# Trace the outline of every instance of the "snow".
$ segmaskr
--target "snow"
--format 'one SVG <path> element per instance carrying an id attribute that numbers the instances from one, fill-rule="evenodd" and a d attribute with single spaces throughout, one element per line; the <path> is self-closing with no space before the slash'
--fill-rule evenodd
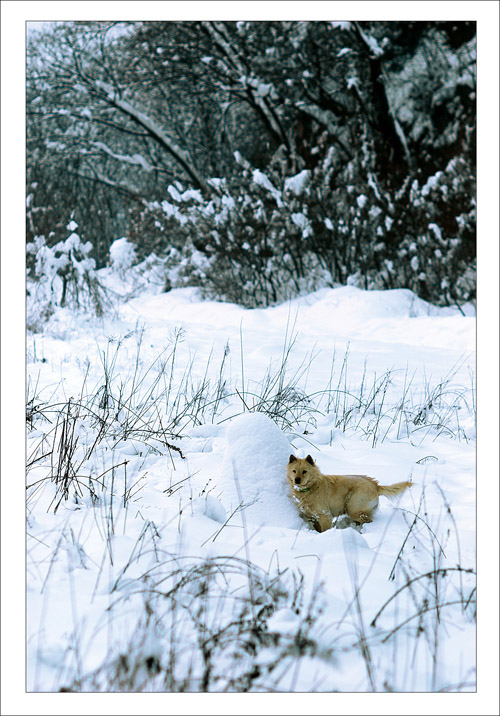
<path id="1" fill-rule="evenodd" d="M 363 33 L 363 37 L 369 46 L 373 56 L 378 57 L 383 55 L 383 50 L 379 45 L 376 39 L 371 35 Z"/>
<path id="2" fill-rule="evenodd" d="M 167 189 L 168 192 L 174 201 L 181 202 L 182 200 L 181 194 L 179 192 L 173 185 L 169 185 Z"/>
<path id="3" fill-rule="evenodd" d="M 380 201 L 382 201 L 382 199 L 377 185 L 376 180 L 372 172 L 368 172 L 368 183 L 369 185 L 372 189 L 376 198 Z"/>
<path id="4" fill-rule="evenodd" d="M 302 234 L 305 239 L 308 236 L 312 233 L 312 228 L 308 218 L 306 217 L 304 213 L 301 212 L 291 213 L 291 218 L 293 222 L 302 229 Z"/>
<path id="5" fill-rule="evenodd" d="M 429 223 L 428 227 L 430 231 L 432 231 L 437 239 L 441 241 L 442 241 L 442 236 L 440 227 L 434 223 Z"/>
<path id="6" fill-rule="evenodd" d="M 95 274 L 116 293 L 114 308 L 101 318 L 56 307 L 41 333 L 27 335 L 28 395 L 36 384 L 35 411 L 27 439 L 28 470 L 27 605 L 27 691 L 56 691 L 93 672 L 101 689 L 109 690 L 108 680 L 121 653 L 138 663 L 137 673 L 148 679 L 145 659 L 167 662 L 170 648 L 176 649 L 178 676 L 202 669 L 196 618 L 222 634 L 251 618 L 238 616 L 244 604 L 270 605 L 267 625 L 275 640 L 258 646 L 254 662 L 250 651 L 231 652 L 243 637 L 214 644 L 213 688 L 223 690 L 227 678 L 245 666 L 269 664 L 280 652 L 280 672 L 263 670 L 253 690 L 363 692 L 372 688 L 360 644 L 362 627 L 369 641 L 375 690 L 428 691 L 463 683 L 461 690 L 474 690 L 474 574 L 452 570 L 475 568 L 475 412 L 473 391 L 475 319 L 472 306 L 437 308 L 406 290 L 364 291 L 352 285 L 321 290 L 267 309 L 245 309 L 234 304 L 201 300 L 194 287 L 164 292 L 150 281 L 134 292 L 130 284 L 137 266 L 119 277 L 112 266 Z M 394 502 L 382 497 L 374 522 L 357 529 L 344 524 L 319 535 L 301 520 L 290 497 L 285 475 L 289 454 L 312 455 L 324 473 L 368 474 L 385 484 L 413 478 L 413 488 Z M 50 476 L 57 465 L 63 417 L 74 427 L 74 462 L 82 489 L 55 504 L 61 495 Z M 437 578 L 441 602 L 463 602 L 441 608 L 441 622 L 435 619 L 433 583 L 421 576 L 437 567 L 450 570 Z M 206 564 L 213 564 L 213 599 L 203 596 L 206 584 L 193 575 Z M 316 644 L 314 650 L 297 651 L 299 629 Z M 124 237 L 113 244 L 117 262 L 127 251 Z M 426 599 L 431 608 L 422 615 L 422 633 L 414 616 Z M 150 680 L 150 689 L 162 691 L 162 681 Z M 440 646 L 433 661 L 434 629 Z M 106 389 L 112 409 L 104 410 Z M 97 500 L 85 486 L 93 483 Z"/>
<path id="7" fill-rule="evenodd" d="M 110 156 L 118 160 L 118 161 L 140 166 L 147 172 L 153 171 L 154 167 L 141 155 L 137 153 L 131 156 L 115 153 L 104 143 L 99 141 L 93 143 L 93 146 L 101 150 Z"/>
<path id="8" fill-rule="evenodd" d="M 226 182 L 225 178 L 224 178 L 213 177 L 207 180 L 208 185 L 212 186 L 218 190 L 220 190 L 225 186 Z"/>
<path id="9" fill-rule="evenodd" d="M 272 195 L 276 202 L 278 207 L 284 206 L 283 205 L 281 194 L 274 186 L 265 174 L 256 168 L 252 173 L 253 182 L 258 185 L 263 187 L 265 189 Z"/>
<path id="10" fill-rule="evenodd" d="M 188 217 L 184 214 L 180 212 L 179 208 L 175 205 L 165 200 L 161 201 L 161 207 L 163 211 L 167 217 L 174 217 L 180 224 L 184 224 L 189 221 Z M 180 201 L 181 197 L 177 190 L 174 186 L 169 186 L 169 191 L 175 200 Z"/>
<path id="11" fill-rule="evenodd" d="M 300 196 L 304 191 L 308 184 L 310 179 L 310 170 L 303 170 L 298 174 L 292 177 L 285 179 L 285 186 L 284 184 L 285 191 L 290 191 L 296 195 L 296 196 Z"/>
<path id="12" fill-rule="evenodd" d="M 226 432 L 226 443 L 220 477 L 220 481 L 227 505 L 226 509 L 233 511 L 241 504 L 245 505 L 245 517 L 251 522 L 258 525 L 274 525 L 292 528 L 299 528 L 301 523 L 294 505 L 283 489 L 283 467 L 288 461 L 291 451 L 290 442 L 272 420 L 262 413 L 249 413 L 240 416 L 232 422 Z"/>
<path id="13" fill-rule="evenodd" d="M 203 198 L 199 190 L 188 189 L 182 193 L 181 197 L 180 197 L 183 202 L 193 200 L 199 203 L 203 203 Z"/>
<path id="14" fill-rule="evenodd" d="M 332 22 L 331 23 L 332 27 L 341 29 L 342 30 L 350 30 L 352 26 L 352 23 L 348 21 L 334 21 Z"/>
<path id="15" fill-rule="evenodd" d="M 266 83 L 258 82 L 256 87 L 257 91 L 257 95 L 261 97 L 265 97 L 270 93 L 273 88 L 272 84 Z"/>
<path id="16" fill-rule="evenodd" d="M 136 259 L 136 253 L 134 245 L 125 237 L 115 240 L 110 247 L 110 256 L 112 267 L 118 270 L 125 270 L 130 268 Z"/>

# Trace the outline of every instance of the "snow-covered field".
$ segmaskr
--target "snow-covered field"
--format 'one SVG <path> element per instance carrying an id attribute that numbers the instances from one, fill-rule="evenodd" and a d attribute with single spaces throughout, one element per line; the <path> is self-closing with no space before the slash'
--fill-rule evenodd
<path id="1" fill-rule="evenodd" d="M 475 623 L 475 320 L 472 309 L 435 308 L 405 290 L 365 292 L 349 286 L 321 291 L 273 308 L 248 310 L 231 304 L 201 301 L 193 289 L 145 293 L 127 301 L 115 296 L 113 309 L 101 320 L 58 308 L 42 333 L 27 335 L 28 390 L 27 691 L 255 691 L 259 692 L 474 691 L 476 658 Z M 312 531 L 299 517 L 288 494 L 285 473 L 289 454 L 312 455 L 324 473 L 367 473 L 384 484 L 411 479 L 414 486 L 393 503 L 382 496 L 374 522 L 357 529 L 339 526 L 322 534 Z M 119 292 L 127 286 L 107 269 L 100 272 L 102 281 Z"/>

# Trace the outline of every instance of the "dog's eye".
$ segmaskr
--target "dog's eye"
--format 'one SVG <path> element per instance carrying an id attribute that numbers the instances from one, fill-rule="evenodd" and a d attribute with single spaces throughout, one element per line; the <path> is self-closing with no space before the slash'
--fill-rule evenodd
<path id="1" fill-rule="evenodd" d="M 296 470 L 291 471 L 294 473 L 292 474 L 296 474 Z"/>
<path id="2" fill-rule="evenodd" d="M 302 473 L 304 476 L 306 474 L 306 470 L 303 470 Z"/>

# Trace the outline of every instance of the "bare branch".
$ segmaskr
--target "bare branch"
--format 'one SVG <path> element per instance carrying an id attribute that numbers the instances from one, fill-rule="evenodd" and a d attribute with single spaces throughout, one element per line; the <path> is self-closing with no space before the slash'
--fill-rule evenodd
<path id="1" fill-rule="evenodd" d="M 207 189 L 204 179 L 198 172 L 183 150 L 177 145 L 166 135 L 158 124 L 147 115 L 140 111 L 129 102 L 119 97 L 113 88 L 109 85 L 99 80 L 95 82 L 96 87 L 101 91 L 101 97 L 111 105 L 119 109 L 145 130 L 156 141 L 181 165 L 188 175 L 198 188 Z"/>
<path id="2" fill-rule="evenodd" d="M 89 175 L 78 172 L 68 171 L 68 174 L 79 177 L 85 180 L 96 182 L 105 185 L 123 193 L 130 197 L 141 202 L 145 201 L 139 191 L 125 182 L 116 182 L 102 175 L 94 167 L 93 169 L 94 175 Z"/>
<path id="3" fill-rule="evenodd" d="M 297 101 L 294 106 L 310 116 L 327 129 L 330 135 L 335 142 L 351 160 L 354 156 L 352 151 L 339 136 L 338 129 L 335 123 L 333 114 L 328 110 L 324 110 L 314 104 L 301 101 Z"/>
<path id="4" fill-rule="evenodd" d="M 238 56 L 238 52 L 232 46 L 227 32 L 224 23 L 210 22 L 203 22 L 202 25 L 231 64 L 238 76 L 233 78 L 233 82 L 241 85 L 241 78 L 246 77 L 249 72 Z M 290 142 L 286 132 L 273 108 L 270 105 L 265 98 L 260 95 L 256 89 L 245 83 L 245 88 L 247 96 L 251 99 L 251 103 L 258 108 L 273 132 L 285 145 L 290 151 Z"/>

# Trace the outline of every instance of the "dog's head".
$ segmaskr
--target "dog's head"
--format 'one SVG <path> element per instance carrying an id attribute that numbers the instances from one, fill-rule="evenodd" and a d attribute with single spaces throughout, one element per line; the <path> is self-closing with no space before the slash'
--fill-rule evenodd
<path id="1" fill-rule="evenodd" d="M 304 492 L 308 491 L 316 484 L 317 478 L 317 468 L 312 457 L 309 455 L 304 459 L 295 457 L 294 455 L 290 455 L 289 462 L 287 466 L 287 478 L 293 490 L 299 492 Z"/>

